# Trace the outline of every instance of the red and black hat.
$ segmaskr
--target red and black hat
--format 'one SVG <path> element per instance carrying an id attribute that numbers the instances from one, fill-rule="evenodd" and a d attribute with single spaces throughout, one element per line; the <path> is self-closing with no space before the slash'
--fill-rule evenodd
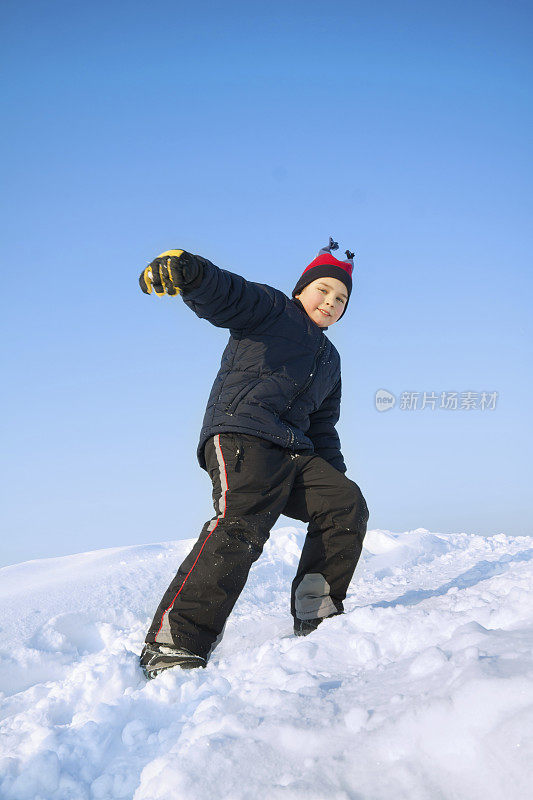
<path id="1" fill-rule="evenodd" d="M 342 261 L 334 257 L 331 251 L 338 249 L 338 244 L 330 237 L 328 246 L 320 250 L 318 255 L 305 269 L 293 290 L 292 295 L 293 299 L 298 294 L 310 283 L 320 278 L 330 277 L 335 278 L 343 282 L 347 290 L 348 296 L 343 313 L 344 314 L 347 308 L 352 288 L 352 275 L 354 264 L 354 254 L 346 249 L 346 259 Z"/>

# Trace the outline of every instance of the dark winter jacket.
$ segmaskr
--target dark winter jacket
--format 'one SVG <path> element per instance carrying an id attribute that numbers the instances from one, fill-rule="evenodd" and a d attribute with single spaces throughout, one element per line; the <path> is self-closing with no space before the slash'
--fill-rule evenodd
<path id="1" fill-rule="evenodd" d="M 200 317 L 219 327 L 229 328 L 231 336 L 222 356 L 221 365 L 210 394 L 202 426 L 197 454 L 200 465 L 205 470 L 204 445 L 208 438 L 222 432 L 240 432 L 261 437 L 293 452 L 317 453 L 344 474 L 346 468 L 340 448 L 340 440 L 335 428 L 340 413 L 341 381 L 339 354 L 322 329 L 309 318 L 300 301 L 289 298 L 283 292 L 267 285 L 248 281 L 238 275 L 219 268 L 207 260 L 198 258 L 202 268 L 199 276 L 182 294 L 183 301 Z"/>

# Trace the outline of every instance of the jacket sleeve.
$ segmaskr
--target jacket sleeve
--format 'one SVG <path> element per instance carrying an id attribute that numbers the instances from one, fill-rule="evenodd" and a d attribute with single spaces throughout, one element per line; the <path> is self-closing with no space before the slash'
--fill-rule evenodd
<path id="1" fill-rule="evenodd" d="M 345 473 L 347 469 L 341 452 L 340 439 L 335 427 L 340 415 L 341 385 L 340 377 L 335 389 L 326 398 L 318 409 L 310 415 L 310 426 L 306 435 L 312 440 L 316 453 L 327 461 L 339 471 Z"/>
<path id="2" fill-rule="evenodd" d="M 206 259 L 195 256 L 202 268 L 199 276 L 190 287 L 184 289 L 181 296 L 186 305 L 200 318 L 205 319 L 215 326 L 239 331 L 255 328 L 271 315 L 275 306 L 281 314 L 282 308 L 275 295 L 282 293 L 272 287 L 249 281 L 238 275 L 218 267 Z"/>

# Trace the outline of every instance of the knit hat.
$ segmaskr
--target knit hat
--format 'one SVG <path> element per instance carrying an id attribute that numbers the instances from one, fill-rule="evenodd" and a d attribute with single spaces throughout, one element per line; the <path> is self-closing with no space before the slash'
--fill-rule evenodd
<path id="1" fill-rule="evenodd" d="M 337 259 L 332 255 L 331 251 L 338 249 L 338 244 L 330 237 L 328 246 L 320 250 L 318 255 L 305 269 L 293 290 L 292 295 L 293 299 L 298 294 L 310 283 L 320 278 L 330 277 L 335 278 L 343 282 L 347 289 L 348 297 L 340 319 L 345 312 L 348 304 L 352 288 L 352 275 L 354 264 L 354 253 L 346 250 L 346 260 L 342 261 Z"/>

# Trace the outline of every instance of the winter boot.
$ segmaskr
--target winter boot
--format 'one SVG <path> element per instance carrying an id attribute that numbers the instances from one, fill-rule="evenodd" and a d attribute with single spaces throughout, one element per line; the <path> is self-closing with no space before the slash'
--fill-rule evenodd
<path id="1" fill-rule="evenodd" d="M 342 611 L 338 611 L 325 617 L 306 620 L 301 620 L 297 618 L 294 618 L 294 634 L 297 636 L 305 636 L 315 631 L 320 624 L 326 619 L 342 614 Z"/>
<path id="2" fill-rule="evenodd" d="M 294 634 L 297 636 L 305 636 L 315 631 L 324 618 L 319 618 L 307 620 L 302 620 L 295 618 L 294 623 Z"/>
<path id="3" fill-rule="evenodd" d="M 148 643 L 143 646 L 140 658 L 140 665 L 147 679 L 155 678 L 160 672 L 173 667 L 179 667 L 183 669 L 188 669 L 200 667 L 204 668 L 207 663 L 206 659 L 193 653 L 185 648 L 180 648 L 154 643 Z"/>

